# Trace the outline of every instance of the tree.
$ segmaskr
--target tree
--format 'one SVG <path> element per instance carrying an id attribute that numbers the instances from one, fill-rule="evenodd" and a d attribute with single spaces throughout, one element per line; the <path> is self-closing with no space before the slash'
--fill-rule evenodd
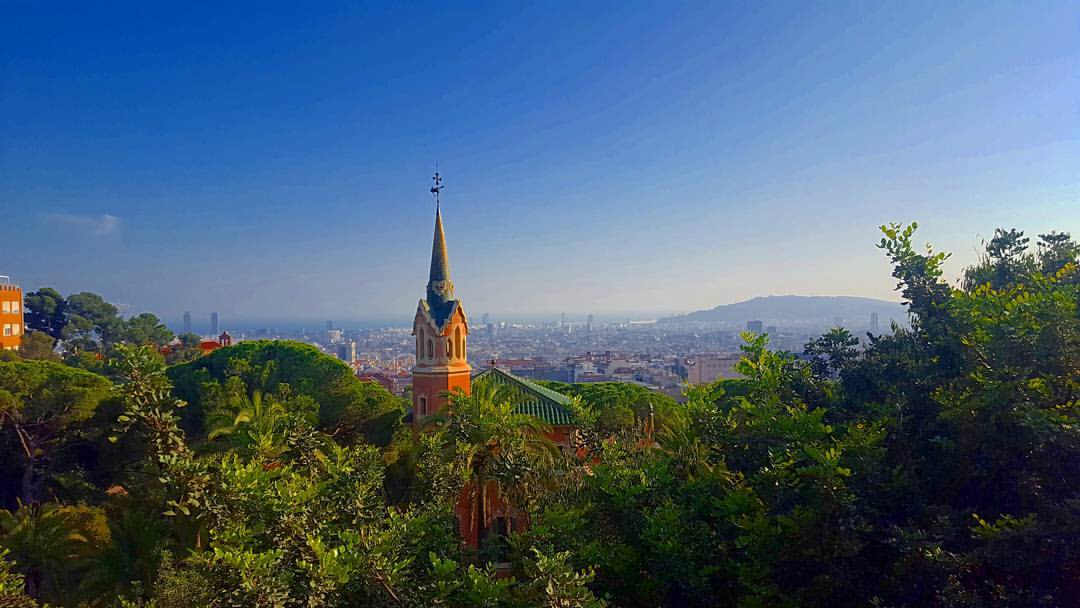
<path id="1" fill-rule="evenodd" d="M 149 313 L 142 313 L 124 321 L 121 334 L 123 341 L 135 345 L 150 344 L 161 347 L 168 343 L 174 338 L 174 334 L 160 321 L 156 315 Z"/>
<path id="2" fill-rule="evenodd" d="M 144 437 L 149 447 L 149 456 L 163 483 L 171 485 L 179 496 L 168 503 L 170 508 L 183 512 L 200 506 L 206 478 L 196 465 L 180 424 L 179 410 L 187 404 L 175 397 L 160 352 L 149 346 L 117 345 L 116 357 L 109 362 L 110 368 L 118 377 L 118 389 L 124 408 L 117 420 L 117 433 L 137 432 Z"/>
<path id="3" fill-rule="evenodd" d="M 0 425 L 15 437 L 21 449 L 23 468 L 21 487 L 21 498 L 25 504 L 37 503 L 38 466 L 56 444 L 64 440 L 59 434 L 72 425 L 90 418 L 99 404 L 110 392 L 111 385 L 104 377 L 49 361 L 0 362 Z"/>
<path id="4" fill-rule="evenodd" d="M 447 437 L 456 443 L 456 457 L 466 482 L 472 514 L 467 526 L 468 533 L 479 540 L 485 539 L 495 515 L 496 506 L 502 504 L 508 517 L 527 517 L 535 508 L 556 473 L 559 451 L 545 434 L 548 430 L 545 424 L 535 417 L 515 412 L 510 398 L 512 394 L 505 387 L 493 385 L 476 386 L 469 396 L 459 391 L 451 394 L 447 414 L 434 416 L 429 424 L 446 429 Z"/>
<path id="5" fill-rule="evenodd" d="M 858 356 L 859 340 L 845 328 L 837 327 L 830 330 L 805 345 L 804 354 L 810 357 L 811 368 L 815 375 L 821 378 L 835 377 L 844 369 Z"/>
<path id="6" fill-rule="evenodd" d="M 38 603 L 25 593 L 25 577 L 17 572 L 15 564 L 9 559 L 9 550 L 0 550 L 0 606 L 7 608 L 38 608 Z"/>
<path id="7" fill-rule="evenodd" d="M 267 395 L 282 394 L 283 387 L 289 395 L 311 397 L 319 405 L 319 427 L 333 430 L 342 440 L 354 438 L 363 433 L 365 424 L 390 411 L 403 411 L 402 402 L 377 384 L 359 380 L 349 366 L 309 345 L 288 341 L 244 341 L 227 348 L 218 349 L 208 355 L 187 363 L 169 368 L 168 375 L 175 385 L 177 396 L 191 404 L 186 413 L 185 426 L 191 431 L 207 432 L 204 419 L 209 409 L 223 398 L 223 393 L 234 390 L 225 385 L 235 381 L 249 397 L 257 390 Z"/>
<path id="8" fill-rule="evenodd" d="M 286 443 L 290 430 L 299 425 L 314 425 L 318 418 L 318 405 L 309 396 L 292 397 L 285 395 L 267 395 L 257 390 L 250 396 L 243 392 L 231 395 L 228 401 L 210 412 L 207 419 L 208 437 L 210 441 L 225 439 L 224 445 L 240 453 L 252 451 L 269 460 L 274 460 L 288 449 Z"/>
<path id="9" fill-rule="evenodd" d="M 25 359 L 39 360 L 60 361 L 60 356 L 55 352 L 56 340 L 46 332 L 40 331 L 32 331 L 23 336 L 19 349 L 19 355 Z"/>
<path id="10" fill-rule="evenodd" d="M 100 295 L 88 292 L 81 292 L 68 296 L 64 309 L 67 319 L 62 335 L 64 339 L 70 342 L 76 350 L 104 350 L 121 339 L 124 323 L 119 315 L 116 306 L 103 299 Z"/>
<path id="11" fill-rule="evenodd" d="M 1075 278 L 1077 273 L 1076 267 L 1080 253 L 1080 245 L 1073 241 L 1069 233 L 1051 232 L 1047 234 L 1040 234 L 1039 237 L 1037 258 L 1039 267 L 1042 273 L 1049 276 L 1053 276 L 1064 269 L 1070 264 L 1073 268 L 1072 273 Z"/>
<path id="12" fill-rule="evenodd" d="M 602 433 L 611 433 L 639 427 L 646 421 L 654 418 L 657 426 L 662 426 L 671 414 L 681 409 L 672 397 L 635 384 L 612 382 L 570 384 L 558 382 L 544 382 L 543 384 L 566 395 L 579 398 L 583 405 L 595 411 L 597 418 L 597 430 Z"/>
<path id="13" fill-rule="evenodd" d="M 25 317 L 27 328 L 33 331 L 42 332 L 57 340 L 61 339 L 67 323 L 66 309 L 67 305 L 66 299 L 54 289 L 46 287 L 37 291 L 28 293 L 25 297 Z"/>
<path id="14" fill-rule="evenodd" d="M 110 533 L 103 510 L 94 507 L 61 505 L 56 503 L 46 503 L 39 505 L 20 505 L 16 511 L 0 510 L 0 544 L 11 554 L 20 572 L 25 575 L 28 593 L 46 601 L 74 605 L 82 598 L 80 584 L 88 567 L 110 540 Z"/>

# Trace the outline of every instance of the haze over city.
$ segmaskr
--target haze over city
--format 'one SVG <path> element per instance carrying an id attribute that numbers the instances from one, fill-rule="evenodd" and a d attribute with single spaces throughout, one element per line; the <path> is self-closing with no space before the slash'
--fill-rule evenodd
<path id="1" fill-rule="evenodd" d="M 0 1 L 0 608 L 715 608 L 1020 608 L 1080 607 L 1080 2 L 1051 1 L 611 2 L 88 2 Z"/>
<path id="2" fill-rule="evenodd" d="M 422 292 L 434 206 L 427 190 L 435 162 L 445 177 L 444 210 L 455 283 L 472 313 L 653 315 L 688 311 L 770 294 L 854 295 L 898 300 L 886 258 L 875 248 L 879 223 L 919 220 L 919 238 L 954 254 L 946 269 L 953 278 L 997 226 L 1080 232 L 1080 118 L 1076 5 L 960 4 L 812 6 L 778 2 L 740 11 L 718 5 L 579 4 L 569 12 L 499 3 L 464 10 L 432 3 L 378 8 L 343 5 L 317 14 L 287 3 L 245 7 L 10 3 L 0 13 L 0 198 L 8 227 L 2 266 L 25 286 L 97 291 L 129 313 L 152 311 L 173 324 L 183 311 L 255 319 L 392 319 L 404 325 Z"/>

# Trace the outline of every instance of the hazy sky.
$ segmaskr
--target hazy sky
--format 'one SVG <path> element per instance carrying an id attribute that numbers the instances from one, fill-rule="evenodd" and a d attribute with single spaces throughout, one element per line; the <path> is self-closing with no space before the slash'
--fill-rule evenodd
<path id="1" fill-rule="evenodd" d="M 489 3 L 396 3 L 390 8 L 310 8 L 313 3 L 264 3 L 224 9 L 217 4 L 7 2 L 0 7 L 0 274 L 12 274 L 27 288 L 98 291 L 130 312 L 150 310 L 173 323 L 185 309 L 201 318 L 216 309 L 226 318 L 410 318 L 426 281 L 433 217 L 428 181 L 436 159 L 446 180 L 444 210 L 454 282 L 469 312 L 501 314 L 686 311 L 768 294 L 840 294 L 895 298 L 888 265 L 875 247 L 881 222 L 918 220 L 922 239 L 954 252 L 951 273 L 973 260 L 980 241 L 999 226 L 1080 232 L 1080 4 L 1074 3 L 737 3 Z"/>

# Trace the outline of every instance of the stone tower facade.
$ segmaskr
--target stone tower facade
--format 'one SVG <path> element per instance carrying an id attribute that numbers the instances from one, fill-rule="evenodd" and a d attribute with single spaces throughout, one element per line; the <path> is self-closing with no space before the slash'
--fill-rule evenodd
<path id="1" fill-rule="evenodd" d="M 430 271 L 425 298 L 420 300 L 414 318 L 413 331 L 416 347 L 416 364 L 413 370 L 413 422 L 418 427 L 425 418 L 441 410 L 448 403 L 447 394 L 459 391 L 469 394 L 471 390 L 471 368 L 467 361 L 468 320 L 460 301 L 455 298 L 453 284 L 451 280 L 444 229 L 441 217 L 441 210 L 437 205 Z"/>

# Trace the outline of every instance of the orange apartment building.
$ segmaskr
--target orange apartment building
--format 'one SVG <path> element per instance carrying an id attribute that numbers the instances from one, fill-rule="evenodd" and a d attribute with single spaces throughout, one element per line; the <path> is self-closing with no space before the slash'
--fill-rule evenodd
<path id="1" fill-rule="evenodd" d="M 0 275 L 0 348 L 7 350 L 17 349 L 20 345 L 24 330 L 23 295 L 20 287 L 12 282 L 9 276 Z"/>

